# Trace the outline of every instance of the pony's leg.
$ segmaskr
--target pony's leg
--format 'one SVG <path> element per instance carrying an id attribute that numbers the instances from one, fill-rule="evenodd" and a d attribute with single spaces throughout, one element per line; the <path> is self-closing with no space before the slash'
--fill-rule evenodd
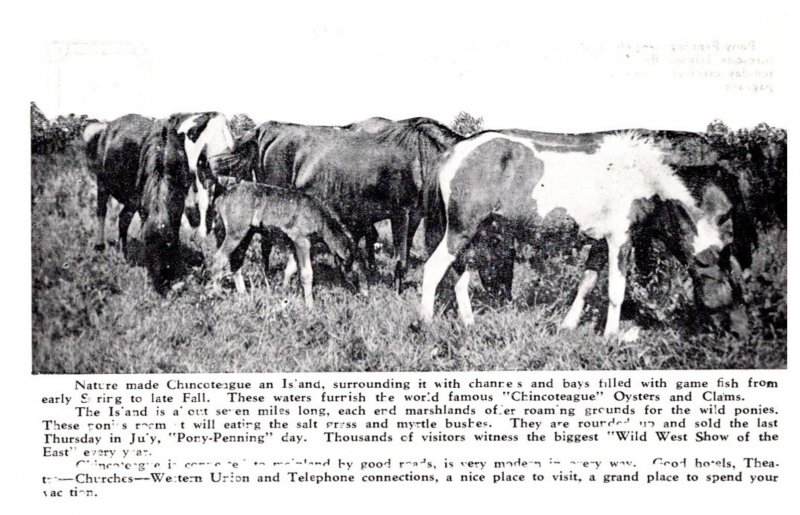
<path id="1" fill-rule="evenodd" d="M 226 235 L 224 240 L 214 255 L 211 267 L 211 281 L 214 289 L 218 289 L 220 280 L 228 272 L 238 273 L 241 264 L 234 270 L 232 256 L 239 247 L 243 246 L 243 240 L 247 235 L 243 237 L 235 235 L 229 231 Z"/>
<path id="2" fill-rule="evenodd" d="M 375 245 L 378 241 L 379 235 L 377 230 L 373 224 L 369 224 L 364 233 L 366 258 L 368 267 L 372 270 L 376 269 Z M 356 242 L 360 241 L 361 234 L 352 233 L 353 237 Z"/>
<path id="3" fill-rule="evenodd" d="M 446 230 L 444 237 L 434 251 L 423 267 L 423 276 L 420 315 L 423 320 L 429 322 L 433 319 L 435 296 L 436 290 L 442 278 L 456 257 L 448 250 L 448 244 L 449 238 Z"/>
<path id="4" fill-rule="evenodd" d="M 199 213 L 199 224 L 197 228 L 196 235 L 197 239 L 200 241 L 204 240 L 207 234 L 207 219 L 210 203 L 210 198 L 208 190 L 204 186 L 196 177 L 196 184 L 197 190 L 195 194 L 195 199 Z M 195 178 L 198 171 L 194 170 Z"/>
<path id="5" fill-rule="evenodd" d="M 246 293 L 246 286 L 241 273 L 241 269 L 244 263 L 245 257 L 253 236 L 253 231 L 248 231 L 247 233 L 241 241 L 230 254 L 230 268 L 234 275 L 234 281 L 236 288 L 239 293 Z"/>
<path id="6" fill-rule="evenodd" d="M 312 292 L 313 276 L 313 272 L 311 264 L 310 251 L 311 246 L 309 238 L 303 237 L 299 237 L 294 240 L 296 257 L 299 265 L 300 273 L 304 296 L 305 304 L 309 309 L 313 309 L 313 297 Z"/>
<path id="7" fill-rule="evenodd" d="M 606 246 L 603 240 L 592 244 L 586 264 L 584 274 L 579 285 L 578 290 L 571 306 L 561 323 L 560 328 L 571 330 L 576 328 L 580 320 L 580 317 L 585 304 L 585 298 L 597 284 L 598 271 L 600 267 L 605 265 L 607 260 L 606 251 Z"/>
<path id="8" fill-rule="evenodd" d="M 477 270 L 485 292 L 495 300 L 508 302 L 512 300 L 513 272 L 516 255 L 513 236 L 503 222 L 495 220 L 476 236 L 474 247 L 477 251 Z"/>
<path id="9" fill-rule="evenodd" d="M 273 240 L 272 235 L 269 230 L 265 230 L 260 233 L 260 242 L 262 254 L 262 263 L 264 270 L 265 275 L 268 277 L 269 271 L 269 267 L 270 255 L 272 250 L 273 244 Z"/>
<path id="10" fill-rule="evenodd" d="M 283 283 L 282 282 L 284 290 L 289 287 L 292 278 L 298 269 L 297 261 L 294 254 L 291 254 L 288 259 L 284 272 Z"/>
<path id="11" fill-rule="evenodd" d="M 471 305 L 471 301 L 469 295 L 470 272 L 464 266 L 460 261 L 454 265 L 454 269 L 459 276 L 454 288 L 459 314 L 462 323 L 466 326 L 470 326 L 474 324 L 474 317 Z"/>
<path id="12" fill-rule="evenodd" d="M 107 212 L 107 206 L 110 194 L 107 188 L 98 181 L 98 185 L 96 211 L 97 227 L 96 239 L 94 249 L 99 251 L 105 249 L 105 220 Z"/>
<path id="13" fill-rule="evenodd" d="M 609 339 L 617 337 L 619 333 L 620 312 L 625 293 L 626 281 L 627 263 L 630 245 L 627 242 L 627 236 L 617 237 L 612 236 L 607 238 L 608 247 L 609 251 L 608 256 L 609 274 L 608 283 L 608 291 L 609 301 L 607 318 L 604 333 L 604 338 Z"/>
<path id="14" fill-rule="evenodd" d="M 136 212 L 136 209 L 129 204 L 125 204 L 119 215 L 118 226 L 119 244 L 124 256 L 127 256 L 127 236 L 129 227 Z"/>
<path id="15" fill-rule="evenodd" d="M 585 304 L 585 297 L 596 285 L 598 273 L 594 270 L 587 269 L 585 271 L 574 300 L 560 325 L 561 328 L 571 330 L 576 328 L 579 322 L 582 311 Z"/>
<path id="16" fill-rule="evenodd" d="M 411 252 L 414 238 L 421 222 L 424 214 L 423 210 L 420 209 L 416 210 L 412 210 L 409 214 L 409 218 L 407 236 L 407 247 L 406 258 L 407 262 L 410 262 Z"/>
<path id="17" fill-rule="evenodd" d="M 409 241 L 409 210 L 403 210 L 403 212 L 392 217 L 391 222 L 396 263 L 394 276 L 395 282 L 395 289 L 398 294 L 402 293 L 403 281 L 407 268 L 407 264 Z"/>
<path id="18" fill-rule="evenodd" d="M 188 232 L 189 231 L 193 231 L 190 220 L 189 219 L 185 213 L 181 215 L 181 229 Z"/>

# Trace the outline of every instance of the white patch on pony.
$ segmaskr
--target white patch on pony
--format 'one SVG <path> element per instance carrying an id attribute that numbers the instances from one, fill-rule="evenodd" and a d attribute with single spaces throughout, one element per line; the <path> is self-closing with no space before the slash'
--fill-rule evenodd
<path id="1" fill-rule="evenodd" d="M 187 233 L 192 231 L 193 229 L 188 218 L 184 212 L 181 217 L 181 229 Z"/>
<path id="2" fill-rule="evenodd" d="M 564 318 L 560 326 L 563 329 L 571 330 L 575 329 L 578 325 L 583 308 L 585 304 L 585 298 L 589 292 L 593 289 L 597 281 L 598 275 L 597 271 L 591 270 L 585 270 L 584 275 L 579 286 L 576 296 L 567 314 Z"/>
<path id="3" fill-rule="evenodd" d="M 456 283 L 454 288 L 459 314 L 463 324 L 468 327 L 474 324 L 474 317 L 469 296 L 470 271 L 466 270 L 461 276 Z"/>
<path id="4" fill-rule="evenodd" d="M 637 199 L 649 198 L 657 194 L 666 199 L 675 199 L 686 205 L 689 210 L 698 213 L 695 203 L 689 191 L 664 161 L 663 152 L 648 139 L 631 131 L 606 136 L 595 153 L 543 151 L 536 154 L 544 163 L 544 174 L 534 189 L 532 197 L 536 202 L 538 214 L 543 218 L 558 208 L 564 209 L 584 233 L 593 238 L 599 238 L 628 231 L 631 204 Z"/>
<path id="5" fill-rule="evenodd" d="M 210 197 L 207 189 L 204 189 L 198 178 L 196 179 L 197 187 L 196 200 L 200 217 L 200 223 L 197 229 L 197 235 L 200 240 L 203 240 L 207 234 L 207 213 L 210 203 Z"/>
<path id="6" fill-rule="evenodd" d="M 233 277 L 234 283 L 238 293 L 242 294 L 248 292 L 242 275 L 241 268 L 235 272 Z"/>
<path id="7" fill-rule="evenodd" d="M 694 254 L 696 255 L 710 247 L 715 246 L 721 249 L 724 245 L 718 227 L 705 217 L 703 217 L 696 221 L 697 234 L 694 236 L 693 245 Z"/>
<path id="8" fill-rule="evenodd" d="M 447 229 L 442 240 L 426 262 L 423 268 L 423 273 L 422 290 L 420 308 L 420 316 L 424 321 L 429 322 L 433 319 L 436 288 L 446 272 L 456 258 L 449 252 L 447 243 L 449 236 Z"/>
<path id="9" fill-rule="evenodd" d="M 226 118 L 220 113 L 208 120 L 205 128 L 199 135 L 196 141 L 192 141 L 187 137 L 184 144 L 190 170 L 195 176 L 197 191 L 196 201 L 200 214 L 200 225 L 197 230 L 197 235 L 200 240 L 204 239 L 206 235 L 206 220 L 208 208 L 210 204 L 208 191 L 204 187 L 197 173 L 199 156 L 205 147 L 206 158 L 210 160 L 214 157 L 232 152 L 235 146 L 235 141 L 228 125 Z M 176 132 L 186 134 L 190 128 L 194 126 L 195 121 L 205 113 L 199 113 L 188 116 L 179 126 Z"/>
<path id="10" fill-rule="evenodd" d="M 107 124 L 102 122 L 92 122 L 87 125 L 84 129 L 82 136 L 83 141 L 86 143 L 96 134 L 106 128 Z"/>

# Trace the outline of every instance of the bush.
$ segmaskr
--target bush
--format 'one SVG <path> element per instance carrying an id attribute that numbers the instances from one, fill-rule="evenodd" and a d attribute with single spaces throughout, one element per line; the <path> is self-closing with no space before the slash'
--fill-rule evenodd
<path id="1" fill-rule="evenodd" d="M 730 130 L 722 121 L 716 120 L 707 127 L 707 135 L 713 147 L 720 152 L 721 157 L 738 176 L 749 208 L 758 223 L 763 227 L 768 228 L 776 224 L 786 227 L 787 217 L 787 132 L 783 129 L 772 127 L 762 122 L 752 129 L 743 128 L 735 131 Z"/>
<path id="2" fill-rule="evenodd" d="M 482 131 L 484 128 L 484 122 L 483 117 L 475 117 L 465 111 L 460 111 L 456 116 L 451 124 L 451 129 L 463 136 L 468 137 L 475 133 Z"/>
<path id="3" fill-rule="evenodd" d="M 31 153 L 36 154 L 51 154 L 64 151 L 70 141 L 79 140 L 86 125 L 92 121 L 85 114 L 77 117 L 72 113 L 67 116 L 59 115 L 53 122 L 47 118 L 34 102 L 31 102 Z"/>

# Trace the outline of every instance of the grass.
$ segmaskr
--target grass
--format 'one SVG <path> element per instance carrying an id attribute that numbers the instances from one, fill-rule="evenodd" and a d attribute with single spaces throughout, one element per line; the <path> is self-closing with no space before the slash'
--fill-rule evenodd
<path id="1" fill-rule="evenodd" d="M 643 330 L 637 343 L 606 343 L 599 335 L 606 304 L 602 276 L 598 287 L 589 297 L 581 327 L 572 333 L 555 330 L 577 287 L 586 253 L 577 241 L 566 237 L 546 239 L 546 245 L 520 247 L 523 260 L 515 266 L 514 302 L 496 306 L 482 297 L 477 278 L 472 293 L 478 323 L 468 330 L 458 323 L 451 292 L 442 291 L 437 299 L 437 317 L 431 326 L 419 325 L 416 314 L 424 253 L 415 238 L 416 264 L 408 278 L 410 285 L 401 296 L 392 292 L 390 243 L 378 251 L 382 281 L 370 287 L 367 296 L 356 295 L 342 286 L 325 255 L 315 257 L 315 311 L 306 311 L 298 287 L 280 288 L 283 253 L 273 254 L 273 266 L 267 275 L 258 264 L 257 245 L 252 245 L 244 270 L 249 292 L 238 296 L 229 286 L 222 297 L 206 295 L 206 274 L 199 255 L 208 258 L 215 249 L 210 241 L 199 247 L 185 235 L 186 252 L 193 266 L 181 289 L 163 298 L 154 293 L 136 256 L 138 224 L 131 226 L 132 264 L 112 248 L 100 253 L 93 251 L 95 184 L 76 148 L 71 147 L 61 154 L 32 157 L 33 373 L 86 373 L 513 370 L 773 368 L 786 368 L 786 229 L 774 228 L 764 232 L 745 294 L 755 321 L 751 337 L 743 341 L 708 327 L 688 334 L 677 329 L 689 303 L 681 280 L 671 273 L 674 265 L 666 262 L 656 277 L 635 277 L 628 292 L 655 323 Z M 116 220 L 110 215 L 106 231 L 110 239 L 116 236 Z"/>

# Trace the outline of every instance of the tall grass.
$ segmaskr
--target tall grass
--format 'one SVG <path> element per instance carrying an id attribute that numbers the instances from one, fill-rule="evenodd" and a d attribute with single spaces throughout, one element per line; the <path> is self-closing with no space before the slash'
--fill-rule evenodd
<path id="1" fill-rule="evenodd" d="M 786 229 L 774 228 L 765 231 L 745 293 L 754 319 L 753 335 L 744 341 L 709 328 L 686 334 L 677 322 L 689 307 L 681 281 L 665 271 L 655 278 L 632 276 L 630 294 L 652 322 L 636 343 L 605 342 L 599 335 L 606 305 L 603 281 L 589 298 L 581 327 L 572 333 L 555 330 L 577 287 L 586 250 L 569 234 L 538 239 L 538 245 L 519 249 L 523 258 L 515 267 L 514 302 L 498 306 L 483 298 L 477 278 L 472 292 L 478 323 L 468 330 L 458 323 L 451 292 L 442 290 L 437 301 L 437 317 L 431 326 L 419 325 L 416 314 L 423 253 L 416 238 L 414 267 L 407 290 L 400 297 L 391 290 L 391 245 L 386 242 L 378 254 L 382 281 L 370 287 L 367 296 L 355 295 L 344 287 L 325 256 L 315 256 L 315 311 L 306 310 L 296 285 L 284 291 L 279 285 L 285 254 L 279 251 L 268 274 L 259 267 L 258 245 L 252 245 L 244 270 L 249 292 L 238 296 L 230 287 L 222 297 L 207 295 L 203 262 L 195 260 L 181 287 L 163 299 L 154 292 L 136 258 L 137 223 L 131 229 L 133 264 L 112 248 L 99 253 L 93 251 L 95 185 L 76 149 L 69 146 L 64 153 L 32 157 L 33 372 L 38 373 L 352 371 L 650 369 L 695 368 L 775 368 L 786 367 Z M 208 258 L 214 249 L 210 241 L 198 246 L 184 234 L 187 258 L 201 254 Z M 116 235 L 115 220 L 109 216 L 107 231 L 110 239 Z M 671 271 L 669 262 L 661 270 Z"/>

